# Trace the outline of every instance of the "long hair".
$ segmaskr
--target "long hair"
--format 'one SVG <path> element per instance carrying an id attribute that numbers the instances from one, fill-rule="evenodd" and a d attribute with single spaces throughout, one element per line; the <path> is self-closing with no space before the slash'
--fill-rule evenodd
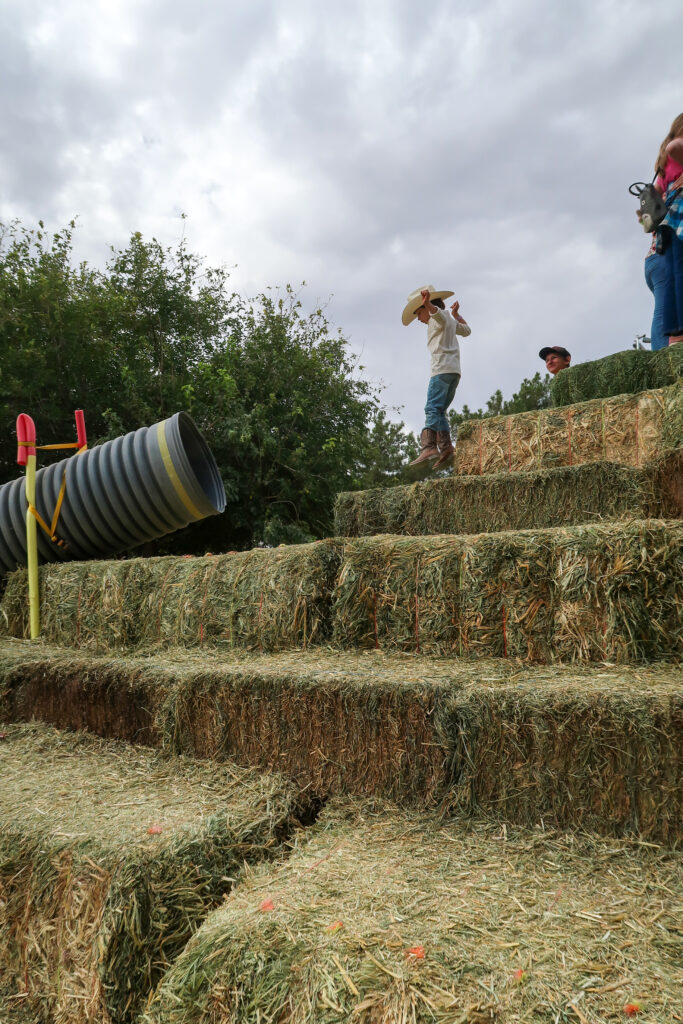
<path id="1" fill-rule="evenodd" d="M 666 147 L 674 138 L 683 137 L 683 112 L 674 119 L 669 133 L 660 146 L 655 165 L 655 174 L 663 176 L 666 163 Z"/>

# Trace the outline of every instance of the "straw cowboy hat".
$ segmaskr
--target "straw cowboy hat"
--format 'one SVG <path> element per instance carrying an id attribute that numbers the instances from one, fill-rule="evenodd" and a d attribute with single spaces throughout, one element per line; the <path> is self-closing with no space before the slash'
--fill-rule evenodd
<path id="1" fill-rule="evenodd" d="M 421 287 L 410 293 L 406 304 L 402 314 L 402 323 L 407 326 L 415 319 L 418 309 L 423 303 L 421 292 L 425 289 L 429 291 L 431 299 L 438 298 L 445 299 L 454 295 L 453 291 L 446 290 L 438 291 L 430 284 Z"/>

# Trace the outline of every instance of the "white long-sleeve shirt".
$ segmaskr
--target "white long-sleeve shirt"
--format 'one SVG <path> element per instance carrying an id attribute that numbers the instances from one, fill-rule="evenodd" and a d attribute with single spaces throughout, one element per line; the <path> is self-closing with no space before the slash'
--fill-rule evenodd
<path id="1" fill-rule="evenodd" d="M 431 357 L 431 376 L 444 373 L 461 373 L 460 356 L 460 349 L 457 335 L 468 337 L 471 333 L 471 329 L 468 324 L 458 322 L 449 311 L 437 309 L 435 313 L 431 314 L 428 324 L 428 338 L 427 342 Z"/>

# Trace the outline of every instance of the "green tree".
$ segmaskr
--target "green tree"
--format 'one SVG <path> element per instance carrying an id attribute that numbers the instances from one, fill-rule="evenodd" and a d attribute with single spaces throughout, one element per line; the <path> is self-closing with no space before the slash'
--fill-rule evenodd
<path id="1" fill-rule="evenodd" d="M 53 442 L 74 439 L 73 409 L 84 406 L 89 437 L 103 439 L 160 419 L 181 408 L 196 365 L 215 351 L 225 331 L 232 308 L 223 271 L 203 271 L 200 261 L 181 244 L 174 252 L 134 234 L 127 249 L 114 251 L 104 273 L 82 264 L 75 268 L 71 265 L 74 221 L 67 228 L 48 237 L 42 224 L 33 232 L 16 223 L 0 227 L 0 424 L 5 440 L 13 437 L 16 414 L 27 411 L 36 421 L 39 440 Z M 0 479 L 7 480 L 17 475 L 11 444 L 1 446 Z"/>
<path id="2" fill-rule="evenodd" d="M 39 230 L 28 232 L 16 224 L 0 227 L 0 421 L 3 439 L 1 472 L 3 480 L 16 475 L 12 441 L 16 414 L 29 411 L 38 424 L 39 440 L 73 440 L 73 409 L 83 403 L 85 394 L 108 394 L 113 369 L 111 348 L 92 327 L 97 318 L 93 313 L 101 306 L 101 286 L 99 275 L 84 265 L 74 269 L 70 263 L 73 222 L 69 227 L 47 239 L 41 222 Z"/>
<path id="3" fill-rule="evenodd" d="M 198 366 L 222 348 L 226 334 L 234 327 L 237 310 L 237 298 L 228 292 L 226 270 L 205 268 L 200 258 L 188 251 L 183 241 L 174 250 L 165 249 L 154 239 L 146 243 L 139 233 L 134 233 L 126 250 L 114 250 L 101 281 L 106 300 L 101 309 L 98 327 L 106 338 L 115 358 L 115 375 L 123 389 L 108 408 L 118 414 L 127 430 L 182 409 Z"/>
<path id="4" fill-rule="evenodd" d="M 183 243 L 171 250 L 134 233 L 126 249 L 114 250 L 104 270 L 72 265 L 73 224 L 49 237 L 42 226 L 30 232 L 16 223 L 0 227 L 0 421 L 5 441 L 0 450 L 0 481 L 16 477 L 14 423 L 19 411 L 33 415 L 42 444 L 73 439 L 73 409 L 84 406 L 90 444 L 152 423 L 180 409 L 189 410 L 206 436 L 226 486 L 227 512 L 171 542 L 188 550 L 219 549 L 303 540 L 326 535 L 331 530 L 333 500 L 338 490 L 391 483 L 415 446 L 402 424 L 390 422 L 375 387 L 364 380 L 342 334 L 331 330 L 321 310 L 306 314 L 290 287 L 281 295 L 264 294 L 249 303 L 229 291 L 226 271 L 208 268 Z"/>
<path id="5" fill-rule="evenodd" d="M 402 425 L 389 422 L 374 387 L 360 377 L 343 335 L 333 333 L 320 309 L 306 315 L 296 294 L 289 288 L 280 296 L 261 295 L 253 303 L 244 303 L 225 346 L 199 368 L 190 409 L 205 433 L 219 462 L 231 506 L 231 531 L 241 547 L 262 539 L 265 543 L 303 541 L 327 535 L 331 531 L 333 502 L 338 491 L 385 484 L 394 479 L 412 449 L 411 440 Z M 219 523 L 206 525 L 206 530 L 220 530 Z"/>
<path id="6" fill-rule="evenodd" d="M 387 416 L 385 410 L 379 409 L 364 447 L 362 464 L 357 467 L 358 473 L 350 489 L 386 487 L 404 483 L 404 472 L 406 464 L 418 455 L 419 448 L 416 437 L 407 431 L 403 423 L 390 420 Z"/>

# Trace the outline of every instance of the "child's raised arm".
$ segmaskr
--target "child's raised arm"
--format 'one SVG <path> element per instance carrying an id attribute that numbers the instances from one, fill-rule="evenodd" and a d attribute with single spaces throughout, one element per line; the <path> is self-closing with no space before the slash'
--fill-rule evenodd
<path id="1" fill-rule="evenodd" d="M 451 311 L 452 315 L 458 322 L 464 324 L 468 322 L 459 314 L 459 301 L 455 301 L 451 307 Z"/>
<path id="2" fill-rule="evenodd" d="M 421 292 L 421 296 L 423 301 L 423 305 L 428 311 L 431 315 L 438 311 L 438 307 L 434 306 L 430 298 L 430 293 L 428 289 L 423 289 Z"/>

